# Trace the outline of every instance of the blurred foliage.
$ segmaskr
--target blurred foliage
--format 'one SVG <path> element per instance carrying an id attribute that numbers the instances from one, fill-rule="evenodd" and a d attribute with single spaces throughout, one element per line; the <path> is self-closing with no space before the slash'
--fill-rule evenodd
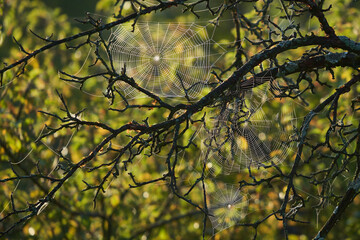
<path id="1" fill-rule="evenodd" d="M 61 176 L 61 168 L 65 168 L 69 163 L 59 156 L 59 152 L 79 160 L 93 149 L 107 133 L 100 129 L 88 128 L 65 130 L 38 143 L 34 143 L 45 125 L 57 127 L 57 121 L 38 112 L 40 110 L 61 114 L 60 103 L 56 90 L 62 93 L 74 113 L 86 107 L 82 117 L 90 121 L 100 121 L 116 127 L 133 120 L 141 122 L 147 115 L 151 124 L 165 120 L 164 112 L 155 108 L 142 111 L 131 109 L 124 114 L 107 111 L 109 104 L 107 99 L 103 97 L 103 82 L 89 82 L 81 92 L 76 85 L 60 81 L 58 71 L 85 75 L 93 71 L 86 66 L 94 59 L 86 56 L 94 49 L 84 48 L 65 52 L 66 46 L 58 46 L 31 59 L 24 74 L 16 79 L 15 72 L 7 73 L 7 79 L 13 79 L 4 83 L 0 90 L 0 175 L 2 179 L 14 176 L 13 170 L 21 175 L 28 174 L 40 169 L 42 173 Z M 119 177 L 109 183 L 105 193 L 100 195 L 95 210 L 92 201 L 94 193 L 90 191 L 81 191 L 86 187 L 83 180 L 90 184 L 99 184 L 107 169 L 91 172 L 86 170 L 109 160 L 99 155 L 96 160 L 70 179 L 57 194 L 54 201 L 39 215 L 8 235 L 7 239 L 127 239 L 132 237 L 136 239 L 199 239 L 202 235 L 203 214 L 173 195 L 165 181 L 133 189 L 128 186 L 133 183 L 123 169 Z M 41 47 L 43 42 L 32 35 L 29 29 L 42 36 L 57 39 L 77 33 L 87 28 L 73 19 L 84 17 L 87 12 L 110 23 L 115 12 L 113 0 L 72 1 L 28 0 L 1 0 L 0 5 L 0 60 L 9 64 L 24 56 L 14 42 L 13 36 L 28 52 Z M 291 223 L 289 239 L 312 239 L 336 206 L 335 202 L 327 201 L 328 208 L 314 208 L 320 202 L 317 196 L 322 189 L 317 189 L 305 182 L 298 181 L 297 185 L 299 193 L 306 199 L 307 208 L 300 213 L 301 217 L 312 224 Z M 10 183 L 0 183 L 0 217 L 11 207 L 9 196 L 13 195 L 17 209 L 26 207 L 27 203 L 43 197 L 52 188 L 50 182 L 35 178 L 30 180 L 20 180 Z M 327 6 L 332 3 L 332 10 L 325 14 L 338 33 L 356 41 L 360 39 L 359 2 L 350 0 L 342 1 L 326 1 Z M 332 85 L 332 90 L 315 81 L 314 93 L 306 92 L 303 96 L 308 105 L 294 101 L 293 106 L 300 128 L 303 117 L 325 97 L 351 78 L 353 70 L 336 67 L 333 78 L 325 69 L 321 74 L 320 81 Z M 252 200 L 249 204 L 245 221 L 256 221 L 280 207 L 286 184 L 278 180 L 270 189 L 263 184 L 250 192 Z M 360 235 L 360 201 L 358 197 L 330 234 L 328 239 L 357 239 Z M 160 177 L 166 171 L 165 156 L 139 157 L 129 168 L 139 182 Z M 190 13 L 182 14 L 180 9 L 171 9 L 144 16 L 142 21 L 174 21 L 204 24 L 213 17 L 207 12 L 199 12 L 200 20 Z M 181 163 L 178 169 L 184 193 L 200 173 L 189 174 L 188 170 L 198 168 L 199 153 L 194 145 L 181 154 Z M 315 144 L 325 137 L 328 121 L 326 113 L 319 115 L 312 121 L 308 137 Z M 282 237 L 282 225 L 272 217 L 258 228 L 259 239 L 278 239 Z M 220 21 L 213 39 L 226 47 L 234 40 L 235 31 L 229 21 Z M 254 229 L 242 227 L 231 227 L 214 235 L 213 239 L 250 239 Z M 345 124 L 355 124 L 358 118 L 349 107 L 357 92 L 353 91 L 344 96 L 338 110 L 340 115 L 350 116 Z M 310 31 L 322 34 L 317 20 L 305 15 L 295 20 L 308 27 L 300 29 L 305 34 Z M 216 184 L 230 183 L 234 184 L 243 179 L 238 175 L 220 175 L 218 182 L 208 182 L 209 193 L 217 191 Z M 271 116 L 271 112 L 288 111 L 289 106 L 279 100 L 275 100 L 264 106 L 264 112 Z M 340 194 L 350 181 L 354 170 L 349 169 L 349 174 L 341 176 L 330 187 Z M 305 49 L 300 48 L 279 56 L 279 62 L 298 59 Z M 330 164 L 324 161 L 303 166 L 303 174 L 308 174 Z M 230 48 L 218 66 L 224 68 L 231 65 L 235 52 Z M 241 43 L 250 56 L 262 50 L 261 46 L 252 45 L 248 40 Z M 202 190 L 196 187 L 190 195 L 194 202 L 202 203 Z M 242 3 L 241 11 L 255 18 L 251 3 Z M 294 151 L 284 162 L 283 169 L 289 169 L 294 158 Z M 211 222 L 207 220 L 207 237 L 212 236 Z M 241 36 L 256 39 L 249 33 L 242 29 Z M 121 136 L 113 144 L 121 145 L 125 137 Z M 280 14 L 278 9 L 272 9 L 272 15 Z M 334 135 L 334 145 L 341 141 Z M 0 230 L 7 227 L 5 223 L 0 223 Z M 215 7 L 222 1 L 211 1 Z M 328 154 L 325 149 L 315 154 Z M 140 103 L 148 103 L 148 99 L 140 99 Z M 195 128 L 185 138 L 189 139 Z M 230 14 L 222 17 L 229 20 Z M 131 12 L 130 7 L 123 15 Z M 303 155 L 311 155 L 310 150 Z M 123 104 L 120 100 L 117 105 Z"/>

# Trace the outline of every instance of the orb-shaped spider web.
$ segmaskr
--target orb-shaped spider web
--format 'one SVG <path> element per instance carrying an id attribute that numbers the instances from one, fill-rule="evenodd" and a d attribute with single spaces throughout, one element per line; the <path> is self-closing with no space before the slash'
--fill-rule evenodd
<path id="1" fill-rule="evenodd" d="M 210 172 L 216 175 L 216 169 L 220 168 L 223 173 L 228 174 L 241 171 L 248 168 L 259 168 L 266 165 L 279 164 L 289 155 L 295 143 L 295 127 L 297 124 L 296 118 L 292 112 L 279 111 L 268 117 L 263 108 L 270 104 L 270 99 L 267 95 L 266 88 L 246 91 L 242 99 L 230 103 L 223 109 L 215 115 L 213 121 L 208 121 L 202 139 L 202 143 L 205 149 L 203 157 Z"/>
<path id="2" fill-rule="evenodd" d="M 118 73 L 125 72 L 127 76 L 131 77 L 139 86 L 160 96 L 171 97 L 184 97 L 195 98 L 210 78 L 210 74 L 212 66 L 215 62 L 211 63 L 210 53 L 212 41 L 207 32 L 206 27 L 194 24 L 178 23 L 137 23 L 134 29 L 130 26 L 123 25 L 119 27 L 110 35 L 109 42 L 109 51 L 115 68 Z M 136 89 L 124 83 L 119 83 L 118 86 L 128 99 L 142 97 Z"/>
<path id="3" fill-rule="evenodd" d="M 235 186 L 226 184 L 225 186 L 217 186 L 216 191 L 209 196 L 209 201 L 208 205 L 209 217 L 213 227 L 213 229 L 220 231 L 239 223 L 247 214 L 247 209 L 249 202 L 248 197 L 237 188 Z"/>

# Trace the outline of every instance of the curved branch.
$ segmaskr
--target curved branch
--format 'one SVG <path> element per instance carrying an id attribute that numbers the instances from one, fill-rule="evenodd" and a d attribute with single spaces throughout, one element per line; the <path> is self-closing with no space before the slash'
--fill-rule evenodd
<path id="1" fill-rule="evenodd" d="M 346 192 L 328 220 L 318 233 L 314 240 L 320 240 L 324 239 L 331 230 L 340 219 L 341 215 L 342 215 L 353 200 L 359 193 L 360 187 L 360 178 L 359 176 L 356 180 L 351 183 Z"/>
<path id="2" fill-rule="evenodd" d="M 346 37 L 334 37 L 336 38 L 326 37 L 311 36 L 307 37 L 301 38 L 291 40 L 283 41 L 279 43 L 271 49 L 266 49 L 255 55 L 246 63 L 232 74 L 229 78 L 220 85 L 189 108 L 188 112 L 194 113 L 200 110 L 205 106 L 210 104 L 219 96 L 227 90 L 232 88 L 249 72 L 258 65 L 267 59 L 270 59 L 275 57 L 279 54 L 288 50 L 306 46 L 317 45 L 327 48 L 340 48 L 355 53 L 360 54 L 360 43 L 355 42 Z"/>
<path id="3" fill-rule="evenodd" d="M 320 112 L 329 104 L 336 98 L 341 95 L 350 91 L 350 87 L 360 81 L 360 75 L 355 75 L 352 79 L 342 86 L 333 94 L 311 111 L 305 116 L 304 121 L 301 128 L 300 137 L 298 145 L 298 149 L 295 160 L 292 167 L 291 171 L 287 177 L 289 181 L 285 195 L 282 205 L 280 209 L 283 217 L 283 222 L 285 234 L 287 238 L 287 228 L 286 208 L 289 201 L 290 193 L 291 190 L 294 190 L 294 182 L 293 184 L 295 174 L 300 163 L 303 149 L 307 133 L 310 123 L 316 114 Z"/>

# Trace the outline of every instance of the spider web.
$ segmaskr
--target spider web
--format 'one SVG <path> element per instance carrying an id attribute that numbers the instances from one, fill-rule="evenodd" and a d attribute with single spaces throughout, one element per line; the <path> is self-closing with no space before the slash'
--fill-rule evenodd
<path id="1" fill-rule="evenodd" d="M 247 214 L 246 210 L 249 203 L 248 197 L 244 194 L 235 186 L 226 184 L 225 186 L 217 187 L 213 194 L 209 194 L 209 208 L 208 206 L 209 214 L 209 218 L 212 224 L 213 228 L 219 231 L 226 229 L 240 222 Z"/>
<path id="2" fill-rule="evenodd" d="M 259 168 L 271 164 L 280 164 L 287 156 L 291 151 L 294 144 L 294 130 L 297 125 L 297 120 L 292 111 L 287 112 L 283 111 L 273 114 L 271 118 L 266 115 L 263 108 L 269 107 L 271 98 L 267 96 L 266 89 L 257 88 L 244 93 L 243 99 L 236 100 L 226 106 L 226 109 L 219 113 L 215 113 L 216 117 L 208 125 L 205 129 L 202 143 L 205 147 L 203 161 L 207 161 L 206 166 L 213 175 L 220 173 L 219 169 L 225 174 L 239 172 L 247 168 Z"/>
<path id="3" fill-rule="evenodd" d="M 194 24 L 176 23 L 137 23 L 133 33 L 131 25 L 122 25 L 115 30 L 110 36 L 109 41 L 111 58 L 117 71 L 120 72 L 126 70 L 126 74 L 135 80 L 138 85 L 160 96 L 169 97 L 182 97 L 187 96 L 191 98 L 195 98 L 207 83 L 211 76 L 210 72 L 214 63 L 221 57 L 223 53 L 211 54 L 211 49 L 215 42 L 209 37 L 206 27 Z M 136 89 L 124 83 L 119 82 L 118 86 L 126 97 L 130 99 L 142 97 Z M 225 52 L 224 48 L 220 47 Z"/>

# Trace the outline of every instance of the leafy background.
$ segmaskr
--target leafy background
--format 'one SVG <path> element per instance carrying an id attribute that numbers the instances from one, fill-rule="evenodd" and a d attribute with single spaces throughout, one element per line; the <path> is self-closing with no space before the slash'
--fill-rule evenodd
<path id="1" fill-rule="evenodd" d="M 107 99 L 102 96 L 102 83 L 94 81 L 86 86 L 86 93 L 60 80 L 58 71 L 89 73 L 90 69 L 83 65 L 89 49 L 67 51 L 65 46 L 59 46 L 32 59 L 24 74 L 4 84 L 0 90 L 0 178 L 14 177 L 11 167 L 20 174 L 34 173 L 38 167 L 43 173 L 61 172 L 57 165 L 66 167 L 67 163 L 53 152 L 66 150 L 73 159 L 79 159 L 88 154 L 105 135 L 101 129 L 85 128 L 76 132 L 68 130 L 47 138 L 43 143 L 33 143 L 45 125 L 54 126 L 58 123 L 37 111 L 42 110 L 59 113 L 61 104 L 55 90 L 63 94 L 73 112 L 86 107 L 85 117 L 89 120 L 105 122 L 113 126 L 119 126 L 132 120 L 141 121 L 147 115 L 151 124 L 166 119 L 161 110 L 151 109 L 144 111 L 136 109 L 129 110 L 126 115 L 107 111 L 109 104 Z M 39 215 L 8 235 L 10 239 L 199 239 L 202 234 L 203 215 L 173 195 L 166 184 L 154 184 L 130 190 L 131 181 L 126 172 L 122 172 L 119 178 L 113 180 L 104 194 L 99 196 L 95 210 L 92 203 L 93 191 L 81 192 L 85 187 L 84 180 L 90 184 L 98 183 L 106 170 L 90 172 L 85 168 L 68 181 L 55 198 L 54 202 Z M 43 36 L 52 36 L 56 39 L 75 34 L 88 28 L 73 19 L 82 18 L 88 12 L 109 22 L 115 10 L 112 0 L 69 1 L 31 0 L 1 0 L 0 60 L 10 64 L 23 56 L 14 42 L 13 36 L 29 51 L 41 47 L 43 43 L 30 33 L 29 29 Z M 307 209 L 301 213 L 301 217 L 312 224 L 291 224 L 290 239 L 311 239 L 325 222 L 337 203 L 329 201 L 326 209 L 312 207 L 318 204 L 317 196 L 320 190 L 303 182 L 297 182 L 300 191 L 308 198 Z M 18 208 L 25 207 L 27 203 L 40 198 L 51 189 L 51 184 L 41 179 L 0 183 L 0 213 L 2 218 L 10 206 L 9 201 L 12 193 Z M 360 5 L 357 1 L 326 1 L 334 7 L 327 14 L 330 23 L 338 32 L 358 42 L 360 27 L 359 23 Z M 264 186 L 258 187 L 251 193 L 254 200 L 248 207 L 248 214 L 244 221 L 255 221 L 280 206 L 285 183 L 278 181 L 270 189 Z M 329 235 L 329 239 L 356 239 L 360 234 L 360 199 L 356 198 L 354 203 Z M 157 178 L 166 170 L 163 157 L 140 157 L 130 168 L 139 181 Z M 309 92 L 304 96 L 309 106 L 298 105 L 295 112 L 300 122 L 305 114 L 331 93 L 331 89 L 314 82 L 314 94 Z M 200 20 L 196 20 L 193 15 L 171 10 L 148 15 L 142 19 L 150 21 L 207 21 L 213 17 L 202 11 Z M 190 185 L 189 181 L 196 178 L 187 168 L 198 165 L 198 149 L 193 147 L 184 153 L 180 169 L 184 189 Z M 262 239 L 278 239 L 282 237 L 282 225 L 275 219 L 271 218 L 259 227 L 258 235 Z M 253 229 L 235 226 L 215 234 L 212 239 L 245 239 L 253 235 Z M 317 116 L 311 125 L 309 138 L 315 143 L 325 137 L 327 122 L 325 113 Z M 322 72 L 320 79 L 336 88 L 351 78 L 352 70 L 340 68 L 335 70 L 335 81 L 328 72 Z M 213 40 L 225 45 L 235 40 L 231 22 L 220 22 Z M 352 91 L 343 98 L 339 111 L 350 116 L 347 120 L 349 124 L 356 123 L 358 117 L 348 109 L 355 95 Z M 316 20 L 305 15 L 297 20 L 306 26 L 300 30 L 305 34 L 311 31 L 322 34 Z M 242 179 L 239 175 L 219 176 L 218 182 L 209 182 L 210 189 L 224 188 L 224 183 L 236 183 Z M 349 182 L 352 170 L 348 174 L 341 177 L 329 186 L 340 194 Z M 302 173 L 310 173 L 329 164 L 324 160 L 305 166 Z M 304 49 L 297 49 L 279 57 L 279 62 L 300 57 Z M 230 66 L 236 53 L 230 49 L 219 64 L 223 67 Z M 274 100 L 264 111 L 271 115 L 286 105 Z M 243 46 L 250 55 L 260 51 L 260 47 L 244 41 Z M 194 201 L 202 203 L 202 189 L 195 189 L 191 196 Z M 252 4 L 243 4 L 242 10 L 251 16 Z M 294 156 L 289 156 L 283 164 L 290 167 Z M 207 237 L 214 235 L 208 219 Z M 105 162 L 106 158 L 98 157 L 98 163 Z M 8 161 L 15 162 L 23 160 L 12 167 Z M 6 223 L 0 223 L 0 229 L 7 228 Z M 325 150 L 316 154 L 328 154 Z M 220 1 L 213 1 L 216 7 Z M 280 10 L 273 9 L 274 15 Z M 243 30 L 242 36 L 248 36 Z M 32 148 L 30 155 L 25 158 Z M 117 144 L 121 145 L 121 138 Z"/>

